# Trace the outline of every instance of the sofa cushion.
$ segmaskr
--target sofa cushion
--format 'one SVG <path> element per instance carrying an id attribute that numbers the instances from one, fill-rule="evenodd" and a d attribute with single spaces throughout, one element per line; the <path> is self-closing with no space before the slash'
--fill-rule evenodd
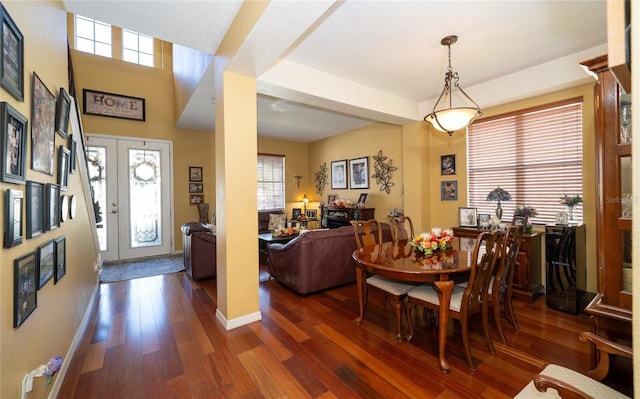
<path id="1" fill-rule="evenodd" d="M 268 229 L 270 231 L 277 229 L 280 226 L 284 227 L 285 225 L 286 227 L 286 214 L 275 214 L 271 213 L 273 214 L 269 214 L 269 218 Z"/>
<path id="2" fill-rule="evenodd" d="M 265 233 L 270 231 L 268 227 L 269 221 L 269 215 L 272 214 L 284 214 L 284 210 L 279 210 L 275 209 L 273 210 L 269 210 L 259 211 L 258 214 L 258 233 Z"/>

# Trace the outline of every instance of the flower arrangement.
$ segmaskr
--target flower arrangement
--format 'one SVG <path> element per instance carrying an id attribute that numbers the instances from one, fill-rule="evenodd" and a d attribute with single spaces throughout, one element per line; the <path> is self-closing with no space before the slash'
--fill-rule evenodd
<path id="1" fill-rule="evenodd" d="M 439 251 L 445 251 L 452 248 L 452 243 L 455 237 L 454 237 L 452 232 L 448 230 L 442 231 L 439 229 L 433 229 L 433 231 L 428 233 L 422 232 L 409 242 L 413 246 L 416 253 L 423 254 L 427 256 L 430 256 Z"/>
<path id="2" fill-rule="evenodd" d="M 272 231 L 272 235 L 273 237 L 277 237 L 295 235 L 299 234 L 300 230 L 296 227 L 285 227 L 280 229 L 276 229 Z"/>
<path id="3" fill-rule="evenodd" d="M 573 196 L 569 196 L 565 194 L 560 200 L 560 203 L 570 208 L 572 208 L 583 201 L 583 199 L 578 195 Z"/>
<path id="4" fill-rule="evenodd" d="M 430 256 L 421 257 L 414 260 L 419 268 L 429 270 L 437 270 L 442 269 L 442 264 L 453 263 L 454 261 L 454 255 L 453 251 L 437 251 Z"/>
<path id="5" fill-rule="evenodd" d="M 391 220 L 392 219 L 396 217 L 399 217 L 404 216 L 403 210 L 398 208 L 392 208 L 386 215 L 387 219 Z"/>
<path id="6" fill-rule="evenodd" d="M 521 206 L 517 206 L 514 213 L 515 216 L 521 216 L 529 218 L 535 217 L 538 213 L 537 210 L 533 207 L 527 205 L 523 205 Z"/>
<path id="7" fill-rule="evenodd" d="M 352 208 L 356 205 L 352 200 L 348 199 L 337 199 L 333 201 L 332 201 L 329 206 L 336 207 L 343 207 Z"/>

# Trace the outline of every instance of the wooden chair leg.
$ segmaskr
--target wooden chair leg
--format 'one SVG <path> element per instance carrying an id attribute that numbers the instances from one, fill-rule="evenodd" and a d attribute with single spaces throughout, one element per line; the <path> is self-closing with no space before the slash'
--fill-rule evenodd
<path id="1" fill-rule="evenodd" d="M 512 298 L 512 294 L 511 290 L 508 290 L 506 294 L 504 299 L 505 301 L 506 313 L 509 320 L 513 325 L 516 330 L 520 330 L 519 325 L 516 318 L 513 306 Z"/>
<path id="2" fill-rule="evenodd" d="M 463 345 L 464 347 L 469 367 L 473 370 L 475 370 L 475 366 L 474 366 L 472 357 L 468 334 L 468 321 L 465 317 L 460 320 L 461 325 Z"/>
<path id="3" fill-rule="evenodd" d="M 486 338 L 490 353 L 495 354 L 495 349 L 491 337 L 489 326 L 488 314 L 489 312 L 488 306 L 488 302 L 486 299 L 482 304 L 481 314 L 483 326 L 484 333 Z"/>
<path id="4" fill-rule="evenodd" d="M 403 301 L 403 308 L 409 329 L 409 334 L 406 338 L 407 342 L 411 340 L 413 336 L 413 328 L 411 320 L 409 308 L 408 310 L 407 306 L 406 301 L 407 300 Z"/>
<path id="5" fill-rule="evenodd" d="M 386 295 L 384 296 L 383 297 L 383 302 L 382 300 L 381 310 L 385 310 L 388 298 Z"/>
<path id="6" fill-rule="evenodd" d="M 398 300 L 396 300 L 394 304 L 395 308 L 396 315 L 397 329 L 397 333 L 396 337 L 397 341 L 401 341 L 403 340 L 402 331 L 402 320 L 403 306 L 403 302 Z"/>
<path id="7" fill-rule="evenodd" d="M 494 317 L 499 336 L 503 343 L 507 343 L 506 337 L 503 330 L 501 320 L 501 314 L 500 297 L 496 296 L 491 299 L 493 309 Z M 506 307 L 506 300 L 505 303 L 505 313 L 507 313 Z"/>

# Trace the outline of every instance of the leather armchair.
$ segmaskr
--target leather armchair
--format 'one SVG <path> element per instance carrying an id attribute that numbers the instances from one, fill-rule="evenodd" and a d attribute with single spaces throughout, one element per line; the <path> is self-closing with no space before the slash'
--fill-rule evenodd
<path id="1" fill-rule="evenodd" d="M 217 273 L 216 262 L 216 237 L 212 230 L 205 224 L 194 222 L 189 222 L 181 226 L 183 237 L 183 252 L 185 269 L 194 281 L 211 277 L 216 277 Z"/>

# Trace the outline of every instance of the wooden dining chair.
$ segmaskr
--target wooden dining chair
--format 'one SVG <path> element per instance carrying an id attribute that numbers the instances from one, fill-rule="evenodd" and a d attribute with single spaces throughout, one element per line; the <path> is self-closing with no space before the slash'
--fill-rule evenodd
<path id="1" fill-rule="evenodd" d="M 391 227 L 392 241 L 397 242 L 403 240 L 411 240 L 414 236 L 414 229 L 412 221 L 409 216 L 399 216 L 391 219 Z M 407 224 L 410 227 L 407 230 Z"/>
<path id="2" fill-rule="evenodd" d="M 369 288 L 382 294 L 384 298 L 383 309 L 387 299 L 390 299 L 395 308 L 397 328 L 397 333 L 396 337 L 398 341 L 403 341 L 402 328 L 402 316 L 404 313 L 408 323 L 409 323 L 408 317 L 405 306 L 407 292 L 416 286 L 377 275 L 371 275 L 366 280 L 366 284 L 363 301 L 364 303 L 364 310 L 365 312 L 368 298 L 368 292 Z M 382 234 L 382 229 L 378 221 L 374 219 L 364 221 L 360 221 L 354 222 L 354 231 L 357 248 L 370 247 L 377 245 L 382 246 L 383 239 Z M 408 335 L 407 340 L 411 339 L 411 335 Z"/>
<path id="3" fill-rule="evenodd" d="M 462 338 L 468 363 L 471 369 L 475 371 L 469 339 L 469 318 L 475 314 L 482 314 L 482 304 L 485 299 L 490 277 L 495 267 L 499 244 L 499 231 L 481 233 L 476 240 L 472 256 L 470 273 L 466 288 L 459 285 L 454 286 L 450 302 L 449 317 L 459 320 L 461 326 Z M 407 295 L 408 303 L 437 311 L 440 305 L 438 293 L 432 285 L 420 285 L 410 290 Z M 495 353 L 488 326 L 488 321 L 487 317 L 482 317 L 484 333 L 491 353 Z M 408 317 L 409 323 L 412 317 Z"/>
<path id="4" fill-rule="evenodd" d="M 496 268 L 496 272 L 490 277 L 487 293 L 488 301 L 485 302 L 485 307 L 483 310 L 483 317 L 488 317 L 489 305 L 493 308 L 493 314 L 500 339 L 505 343 L 507 342 L 502 326 L 501 319 L 501 300 L 503 299 L 505 310 L 505 315 L 508 321 L 512 323 L 516 329 L 520 329 L 513 310 L 512 293 L 514 266 L 517 260 L 521 241 L 524 230 L 523 225 L 509 227 L 503 236 Z"/>

